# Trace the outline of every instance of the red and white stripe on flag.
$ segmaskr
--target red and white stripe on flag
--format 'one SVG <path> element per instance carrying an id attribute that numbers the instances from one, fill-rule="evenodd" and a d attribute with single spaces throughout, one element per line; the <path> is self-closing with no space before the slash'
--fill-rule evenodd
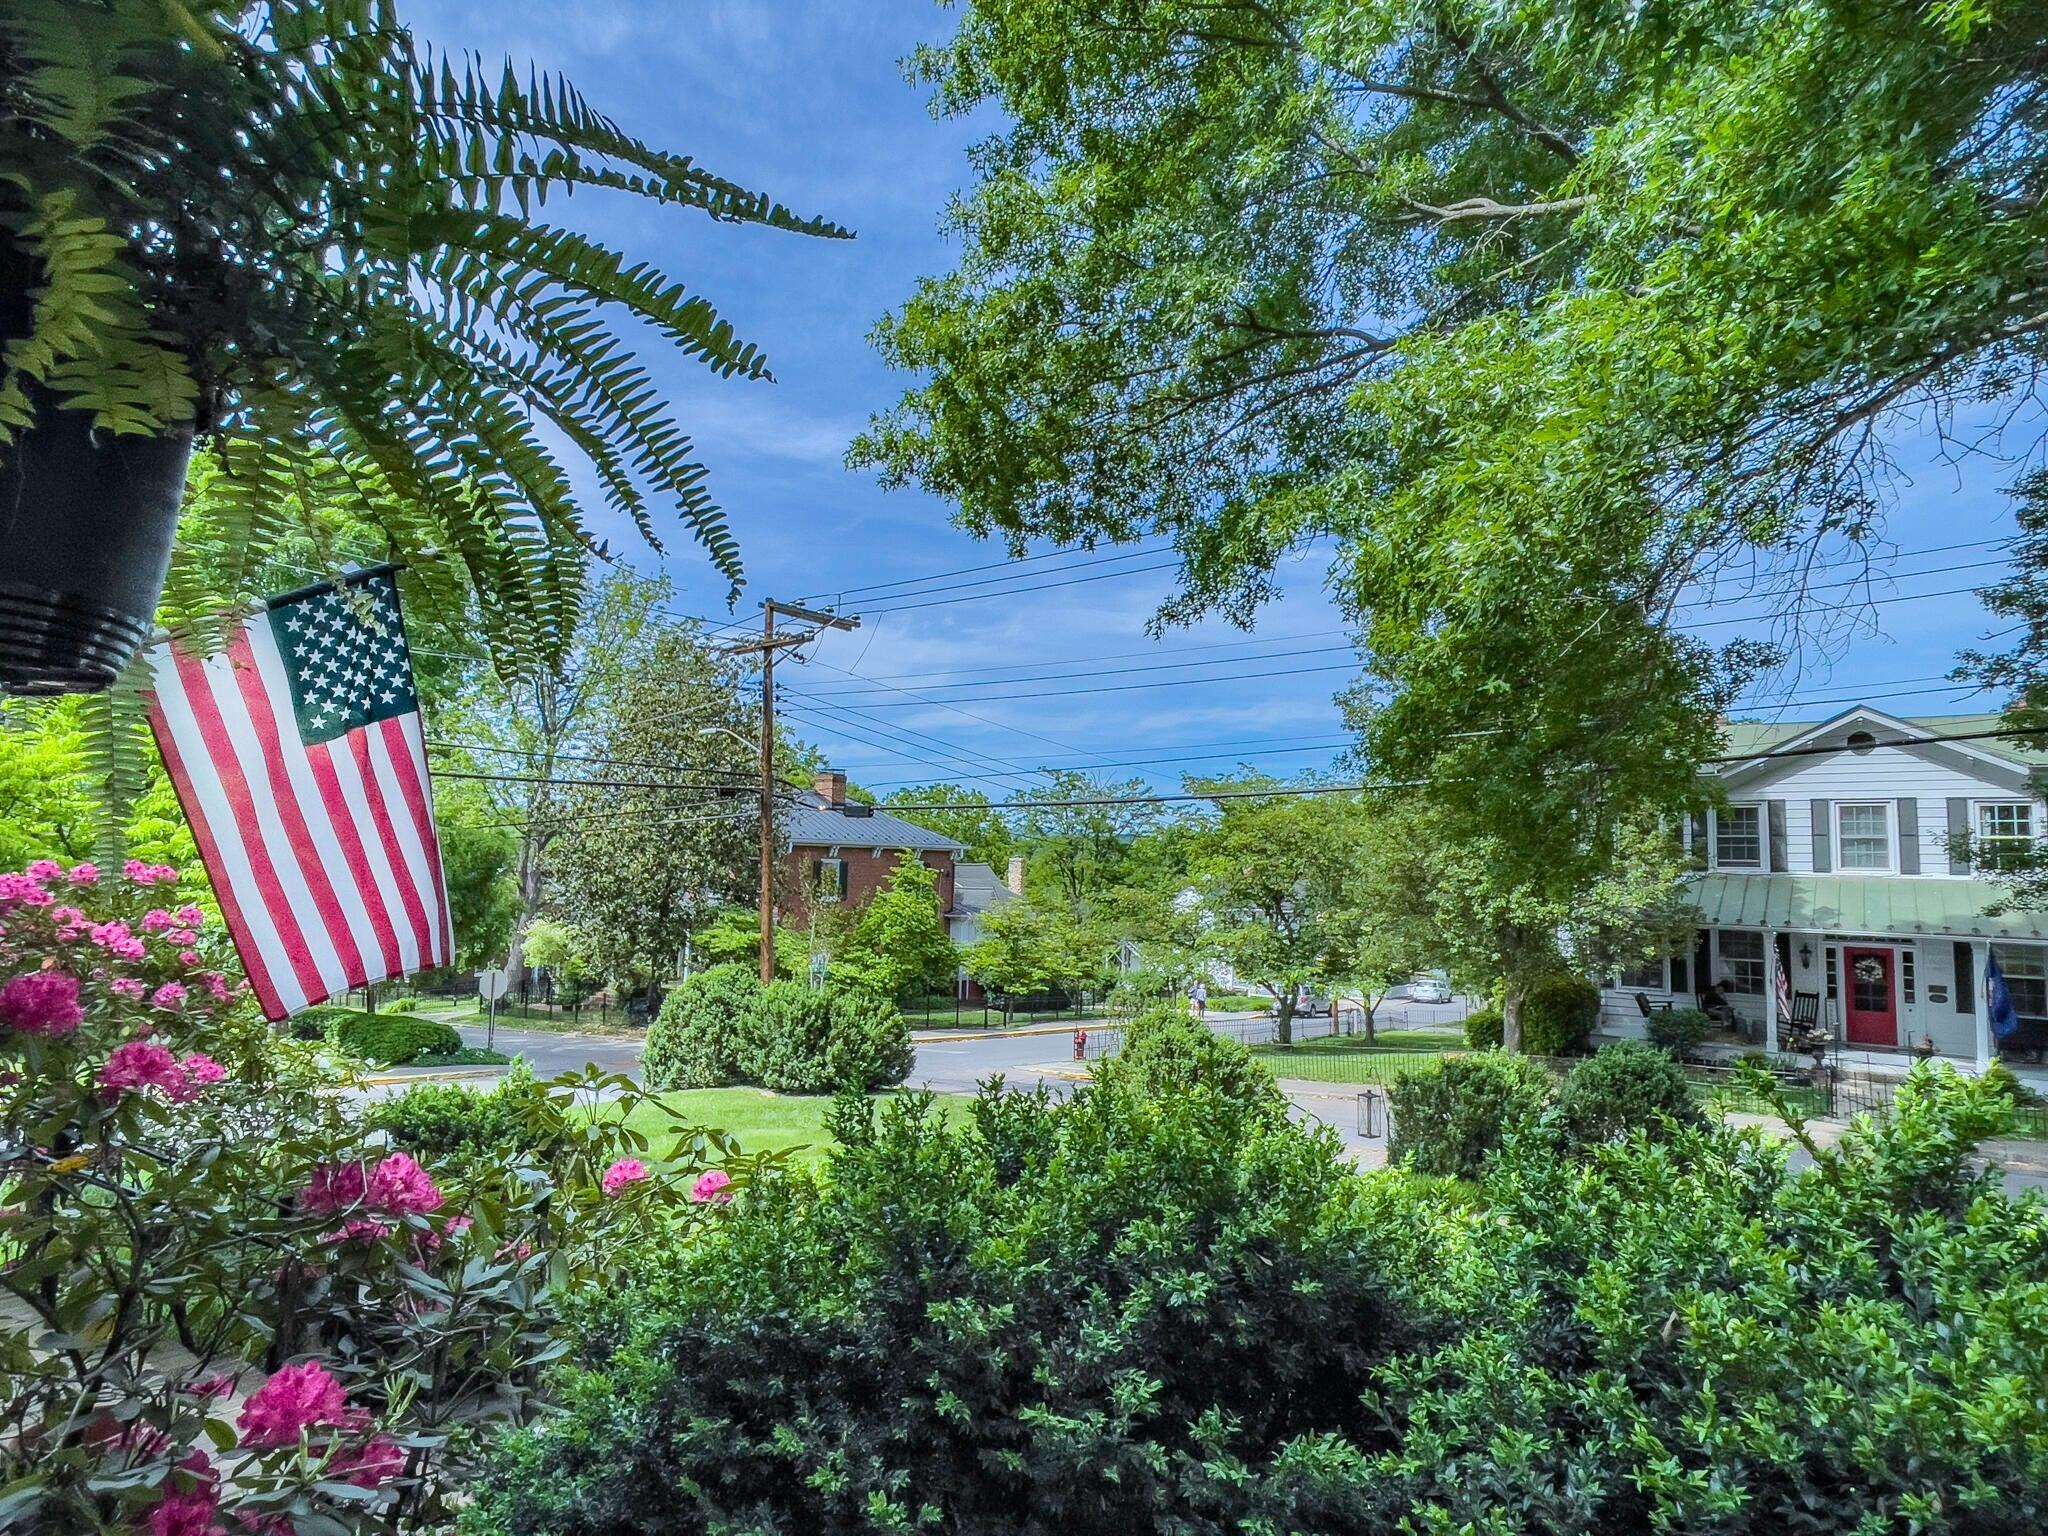
<path id="1" fill-rule="evenodd" d="M 280 598 L 245 623 L 225 651 L 200 659 L 173 640 L 161 641 L 148 656 L 154 679 L 151 725 L 255 994 L 269 1019 L 279 1020 L 365 984 L 451 963 L 453 939 L 418 702 L 389 569 L 348 577 L 346 592 L 329 585 Z"/>

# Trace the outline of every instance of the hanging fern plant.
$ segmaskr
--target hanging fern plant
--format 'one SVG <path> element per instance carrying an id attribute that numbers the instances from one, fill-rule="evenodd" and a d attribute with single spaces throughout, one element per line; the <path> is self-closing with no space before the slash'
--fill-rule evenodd
<path id="1" fill-rule="evenodd" d="M 549 199 L 579 188 L 608 188 L 734 221 L 839 238 L 845 230 L 790 210 L 624 133 L 561 78 L 431 54 L 416 43 L 386 0 L 11 0 L 0 11 L 0 530 L 14 517 L 16 537 L 0 540 L 0 659 L 0 689 L 104 687 L 107 663 L 37 669 L 27 630 L 64 622 L 28 522 L 56 517 L 73 547 L 42 541 L 43 562 L 63 565 L 73 606 L 105 606 L 90 548 L 110 539 L 107 485 L 183 476 L 187 443 L 217 458 L 216 509 L 251 572 L 310 477 L 339 478 L 400 559 L 414 558 L 473 588 L 494 647 L 544 663 L 572 630 L 587 556 L 601 552 L 554 441 L 585 461 L 606 503 L 657 548 L 676 520 L 736 588 L 740 554 L 686 436 L 616 326 L 638 320 L 721 376 L 767 377 L 764 357 L 682 284 L 545 217 Z M 170 590 L 181 618 L 252 593 L 220 591 L 217 559 L 204 591 Z M 150 553 L 160 590 L 170 533 Z"/>

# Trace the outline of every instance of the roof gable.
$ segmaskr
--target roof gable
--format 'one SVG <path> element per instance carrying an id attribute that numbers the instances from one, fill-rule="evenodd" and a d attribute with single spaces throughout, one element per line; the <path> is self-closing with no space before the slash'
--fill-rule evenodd
<path id="1" fill-rule="evenodd" d="M 788 837 L 791 847 L 852 847 L 964 853 L 965 844 L 877 808 L 857 807 L 861 814 L 848 814 L 846 808 L 832 808 L 814 793 L 801 794 L 789 817 Z"/>
<path id="2" fill-rule="evenodd" d="M 2032 768 L 2048 761 L 2048 755 L 2038 749 L 2001 739 L 1957 740 L 1998 728 L 1998 716 L 1900 717 L 1866 703 L 1855 705 L 1821 722 L 1732 722 L 1724 730 L 1728 757 L 1738 759 L 1709 768 L 1714 778 L 1723 785 L 1754 785 L 1784 774 L 1817 756 L 1849 751 L 1848 737 L 1865 731 L 1884 745 L 1917 754 L 2007 792 L 2031 788 Z"/>

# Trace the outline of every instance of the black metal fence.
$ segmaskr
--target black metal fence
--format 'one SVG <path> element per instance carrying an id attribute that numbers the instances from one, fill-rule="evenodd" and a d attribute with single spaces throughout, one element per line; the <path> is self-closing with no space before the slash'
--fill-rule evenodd
<path id="1" fill-rule="evenodd" d="M 993 1029 L 1062 1021 L 1082 1022 L 1109 1016 L 1107 1002 L 1092 992 L 1070 994 L 1050 993 L 998 999 L 969 1000 L 943 996 L 911 1000 L 901 1010 L 912 1029 Z"/>

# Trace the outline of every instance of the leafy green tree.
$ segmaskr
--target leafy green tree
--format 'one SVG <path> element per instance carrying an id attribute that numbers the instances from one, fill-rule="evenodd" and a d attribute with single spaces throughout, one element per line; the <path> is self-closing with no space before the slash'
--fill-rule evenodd
<path id="1" fill-rule="evenodd" d="M 965 859 L 988 864 L 1001 876 L 1006 873 L 1009 858 L 1023 848 L 1006 814 L 992 808 L 988 795 L 955 783 L 941 782 L 893 790 L 879 802 L 886 807 L 944 804 L 963 808 L 947 810 L 919 810 L 908 814 L 910 820 L 961 843 L 966 847 Z"/>
<path id="2" fill-rule="evenodd" d="M 1142 778 L 1113 783 L 1076 771 L 1053 771 L 1047 785 L 1019 797 L 1027 803 L 1015 813 L 1017 834 L 1027 849 L 1029 881 L 1052 890 L 1075 914 L 1085 914 L 1099 897 L 1124 882 L 1131 869 L 1133 846 L 1161 822 L 1164 814 L 1156 804 L 1129 803 L 1150 790 Z"/>
<path id="3" fill-rule="evenodd" d="M 613 706 L 595 731 L 598 763 L 560 811 L 560 833 L 550 852 L 548 904 L 585 934 L 595 966 L 612 981 L 656 990 L 658 977 L 671 973 L 686 937 L 699 932 L 723 906 L 750 904 L 757 893 L 758 805 L 753 789 L 757 767 L 741 739 L 706 725 L 722 724 L 742 738 L 758 731 L 758 702 L 749 698 L 736 665 L 711 653 L 691 626 L 665 628 L 634 658 L 615 689 Z"/>
<path id="4" fill-rule="evenodd" d="M 1761 659 L 1752 646 L 1712 647 L 1681 632 L 1687 595 L 1748 593 L 1796 607 L 1810 559 L 1862 552 L 1892 485 L 1886 431 L 1907 411 L 1959 411 L 2031 388 L 2048 342 L 2037 262 L 2048 227 L 2048 171 L 2030 109 L 2048 87 L 2048 11 L 2033 5 L 1687 0 L 1636 8 L 1463 0 L 1132 0 L 1108 19 L 1093 0 L 973 0 L 954 38 L 917 58 L 940 111 L 995 120 L 952 221 L 961 255 L 880 326 L 884 356 L 922 380 L 856 444 L 854 459 L 954 501 L 968 529 L 1011 539 L 1172 537 L 1185 563 L 1175 617 L 1218 606 L 1243 616 L 1270 588 L 1274 563 L 1312 537 L 1335 539 L 1334 587 L 1356 617 L 1367 676 L 1354 713 L 1372 773 L 1390 783 L 1424 781 L 1448 804 L 1438 834 L 1480 852 L 1532 837 L 1529 915 L 1545 923 L 1562 903 L 1545 865 L 1586 876 L 1609 829 L 1692 803 L 1697 763 L 1717 750 L 1716 716 Z M 1807 608 L 1814 623 L 1854 611 L 1846 585 Z M 1729 580 L 1760 562 L 1759 585 Z"/>
<path id="5" fill-rule="evenodd" d="M 442 863 L 456 940 L 455 965 L 462 969 L 475 969 L 497 964 L 504 955 L 520 910 L 516 873 L 519 837 L 499 820 L 491 799 L 472 781 L 438 781 L 435 786 L 435 818 L 440 838 Z"/>
<path id="6" fill-rule="evenodd" d="M 1377 1009 L 1392 989 L 1437 964 L 1439 955 L 1429 861 L 1419 838 L 1418 820 L 1396 801 L 1370 800 L 1359 803 L 1326 804 L 1333 838 L 1342 846 L 1342 858 L 1323 868 L 1331 882 L 1322 930 L 1324 950 L 1318 969 L 1323 978 L 1358 997 L 1368 1040 L 1375 1034 Z"/>
<path id="7" fill-rule="evenodd" d="M 1301 987 L 1322 980 L 1332 951 L 1336 896 L 1350 855 L 1346 835 L 1354 808 L 1340 800 L 1333 804 L 1318 796 L 1272 793 L 1285 787 L 1270 779 L 1248 778 L 1205 782 L 1193 787 L 1216 795 L 1214 820 L 1203 833 L 1193 870 L 1208 923 L 1206 938 L 1242 978 L 1266 991 L 1275 1001 L 1276 1037 L 1281 1044 L 1290 1043 L 1297 993 Z"/>
<path id="8" fill-rule="evenodd" d="M 1100 985 L 1111 969 L 1119 940 L 1100 923 L 1077 917 L 1062 903 L 1045 897 L 994 906 L 980 918 L 981 937 L 962 954 L 970 974 L 995 996 L 1016 997 L 1051 991 L 1077 992 Z"/>
<path id="9" fill-rule="evenodd" d="M 951 990 L 958 966 L 958 952 L 950 939 L 939 901 L 936 872 L 912 854 L 901 855 L 889 885 L 873 895 L 861 910 L 857 924 L 832 957 L 832 976 L 891 1000 Z"/>

